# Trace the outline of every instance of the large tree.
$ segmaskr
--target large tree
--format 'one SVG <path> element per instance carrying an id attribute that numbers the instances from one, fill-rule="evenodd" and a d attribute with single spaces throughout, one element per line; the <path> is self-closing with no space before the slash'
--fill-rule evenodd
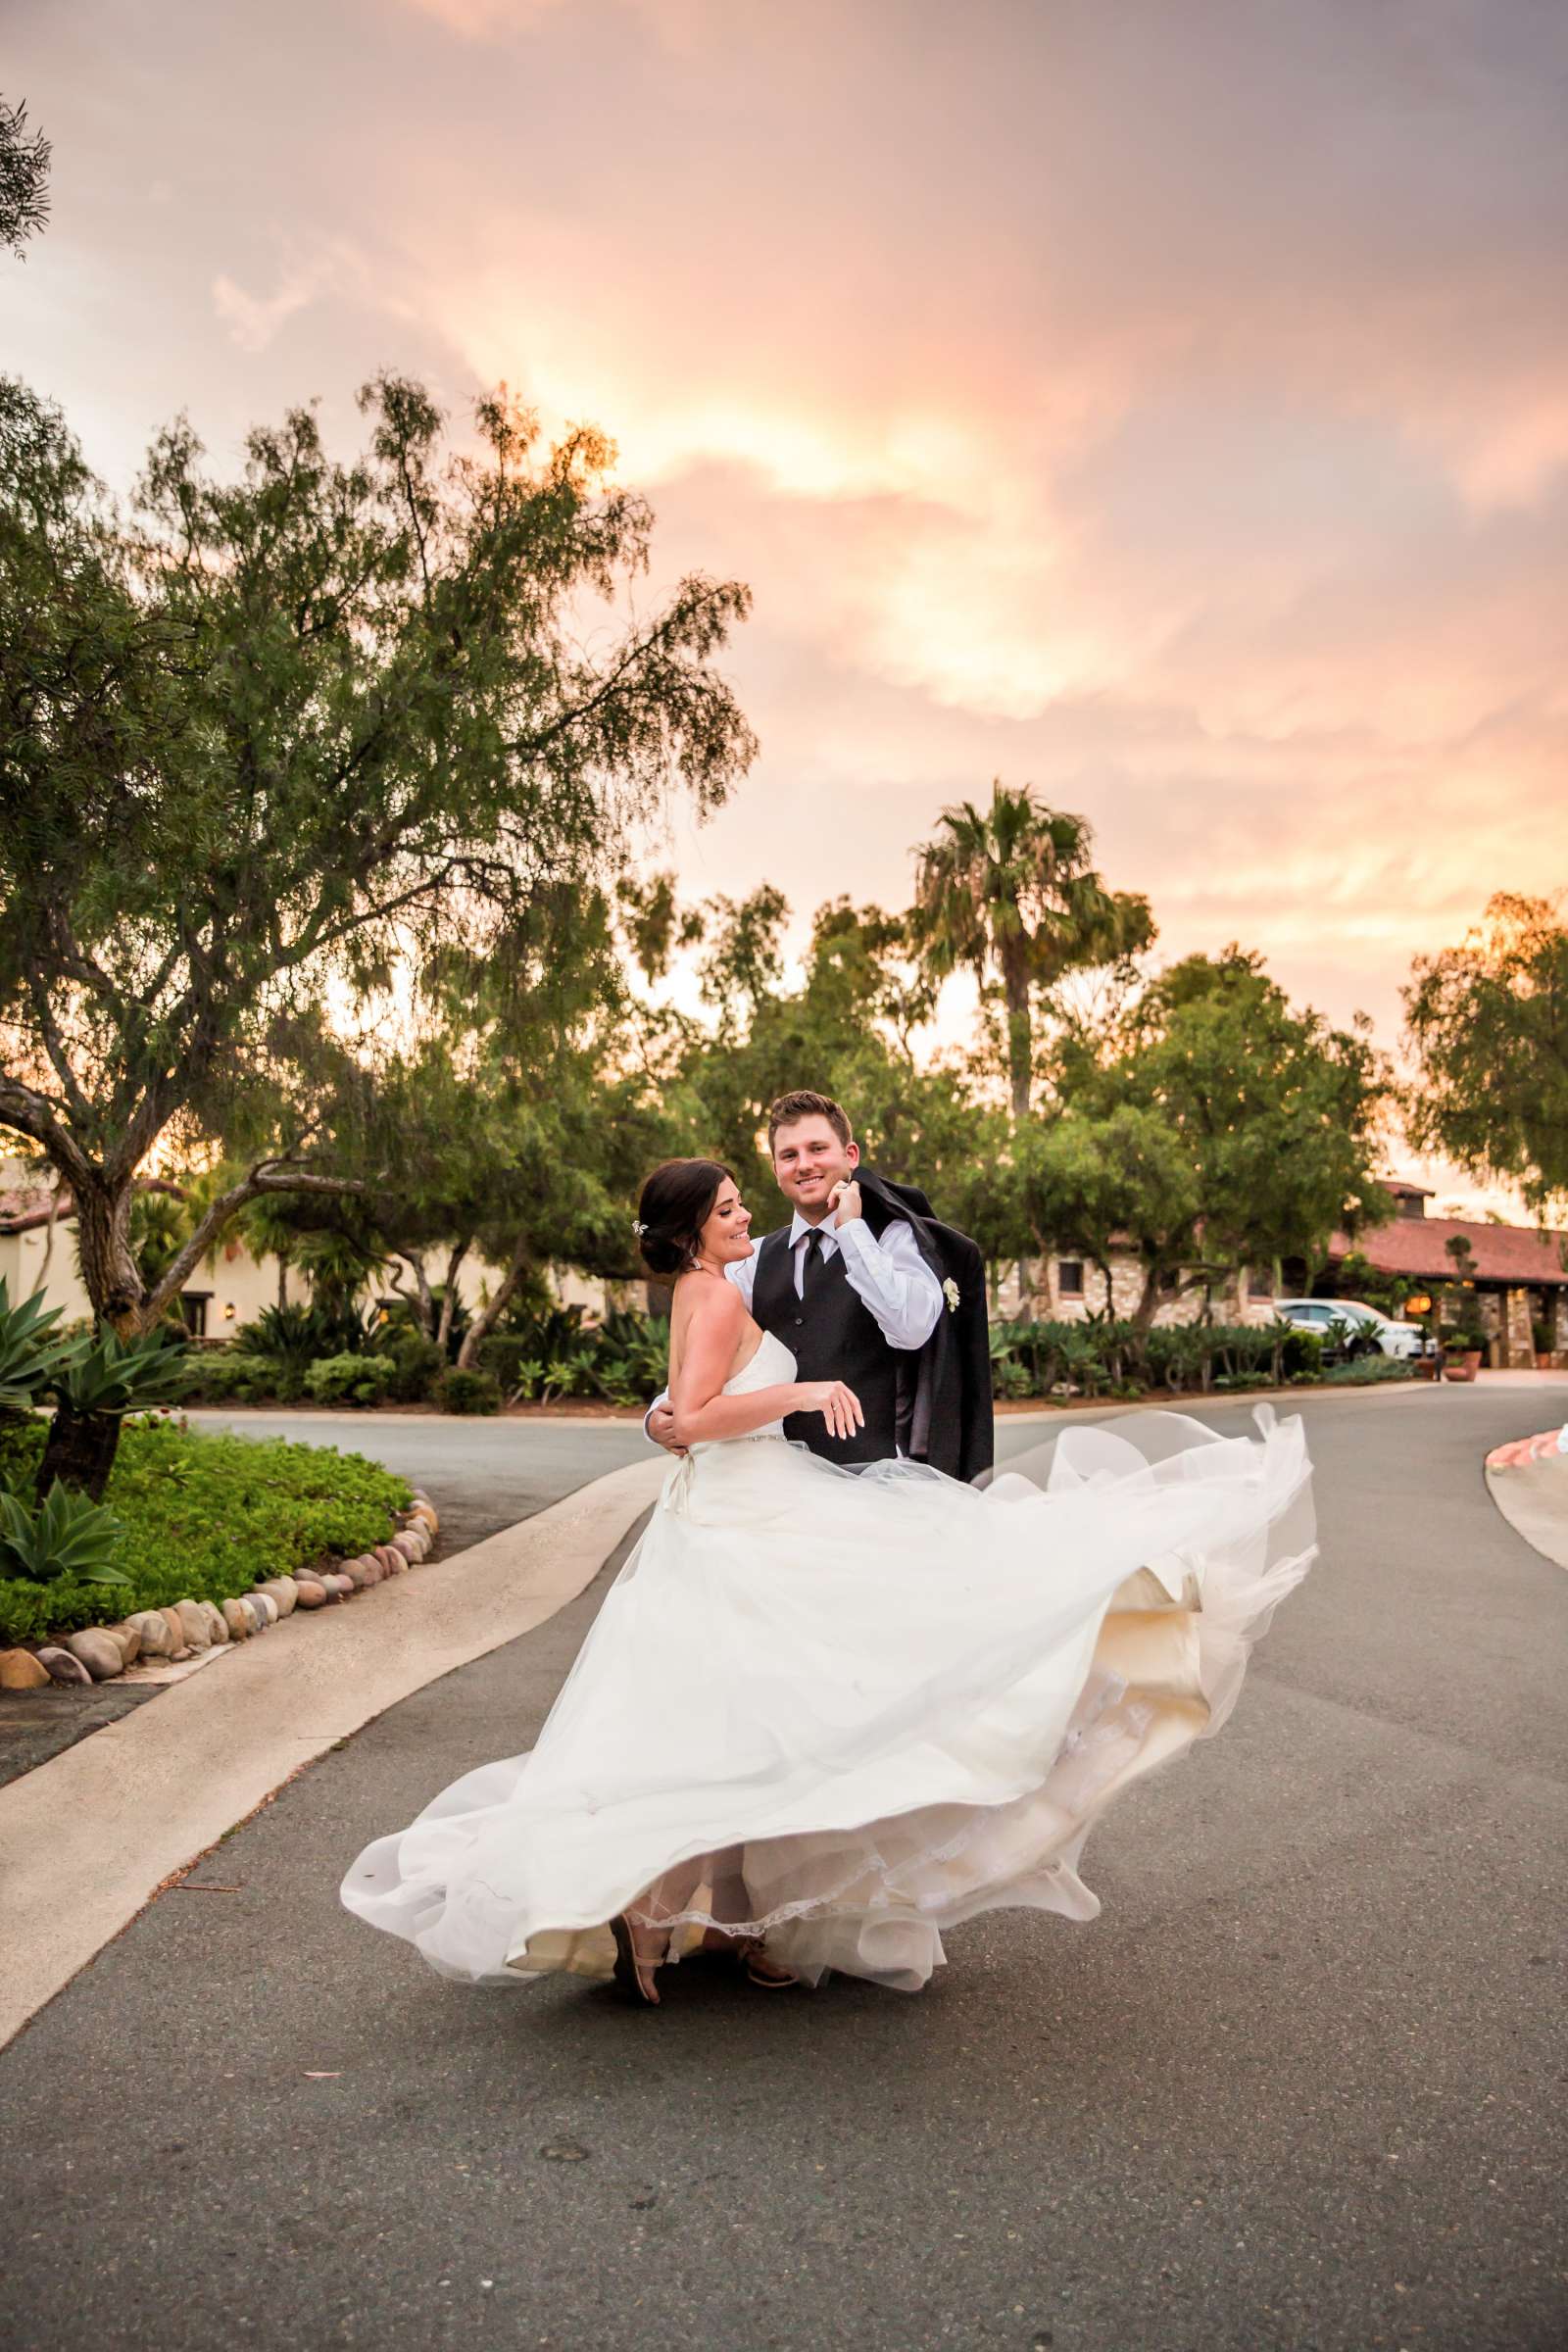
<path id="1" fill-rule="evenodd" d="M 750 602 L 739 583 L 686 578 L 657 610 L 584 645 L 583 599 L 616 600 L 648 561 L 653 518 L 642 499 L 608 482 L 612 447 L 588 429 L 545 450 L 532 417 L 497 398 L 479 404 L 471 447 L 449 451 L 440 414 L 418 385 L 384 376 L 363 393 L 370 445 L 354 463 L 330 460 L 308 411 L 251 434 L 240 479 L 213 479 L 186 424 L 157 440 L 128 520 L 91 477 L 58 412 L 14 381 L 0 387 L 0 1119 L 47 1157 L 72 1193 L 93 1308 L 123 1337 L 152 1325 L 234 1212 L 261 1194 L 357 1182 L 312 1157 L 288 1080 L 291 1038 L 320 1004 L 385 986 L 400 957 L 425 958 L 437 945 L 501 957 L 540 896 L 600 877 L 619 862 L 627 825 L 680 783 L 703 810 L 720 802 L 756 747 L 712 658 Z M 128 1242 L 132 1180 L 174 1130 L 258 1134 L 272 1132 L 151 1285 Z"/>
<path id="2" fill-rule="evenodd" d="M 1553 901 L 1499 893 L 1489 902 L 1485 920 L 1459 946 L 1417 960 L 1405 998 L 1409 1038 L 1420 1063 L 1420 1080 L 1405 1096 L 1406 1124 L 1413 1143 L 1446 1155 L 1477 1176 L 1518 1184 L 1534 1211 L 1544 1217 L 1568 1200 L 1568 934 Z"/>
<path id="3" fill-rule="evenodd" d="M 1000 989 L 1005 1026 L 1005 1060 L 1012 1114 L 1018 1123 L 1028 1118 L 1034 1095 L 1037 1008 L 1070 973 L 1103 967 L 1126 970 L 1156 935 L 1147 898 L 1110 889 L 1093 863 L 1093 832 L 1086 819 L 1043 806 L 1028 787 L 1010 791 L 998 779 L 987 810 L 967 802 L 943 811 L 936 836 L 919 849 L 912 938 L 931 975 L 939 980 L 960 967 L 972 970 L 983 987 Z"/>
<path id="4" fill-rule="evenodd" d="M 460 1274 L 466 1262 L 491 1268 L 464 1334 L 457 1361 L 466 1367 L 518 1294 L 538 1284 L 553 1261 L 623 1278 L 635 1268 L 630 1203 L 648 1164 L 662 1155 L 662 1117 L 629 1042 L 627 997 L 608 897 L 598 888 L 563 885 L 539 891 L 526 918 L 512 927 L 499 954 L 447 946 L 430 956 L 417 976 L 397 1034 L 374 1052 L 321 1040 L 317 1118 L 335 1160 L 362 1171 L 363 1190 L 348 1199 L 292 1196 L 253 1205 L 246 1217 L 285 1241 L 307 1268 L 339 1244 L 350 1270 L 391 1269 L 394 1288 L 407 1281 L 419 1325 L 445 1348 L 453 1329 Z"/>
<path id="5" fill-rule="evenodd" d="M 1143 1284 L 1134 1318 L 1148 1324 L 1162 1298 L 1230 1284 L 1247 1268 L 1270 1268 L 1281 1256 L 1319 1253 L 1333 1231 L 1349 1218 L 1376 1222 L 1393 1207 L 1373 1173 L 1389 1093 L 1388 1073 L 1361 1021 L 1349 1030 L 1334 1030 L 1312 1010 L 1295 1008 L 1255 956 L 1233 948 L 1220 957 L 1189 956 L 1158 976 L 1109 1037 L 1101 1066 L 1077 1069 L 1073 1101 L 1060 1117 L 1018 1140 L 1018 1189 L 1038 1243 L 1080 1250 L 1106 1271 L 1116 1249 L 1130 1250 L 1142 1262 Z"/>

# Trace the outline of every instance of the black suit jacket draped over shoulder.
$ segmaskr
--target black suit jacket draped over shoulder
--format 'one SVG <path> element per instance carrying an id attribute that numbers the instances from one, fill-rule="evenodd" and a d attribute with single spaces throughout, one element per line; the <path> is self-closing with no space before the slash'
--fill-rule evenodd
<path id="1" fill-rule="evenodd" d="M 956 1307 L 948 1294 L 933 1335 L 917 1352 L 899 1351 L 899 1444 L 904 1452 L 954 1477 L 970 1482 L 993 1465 L 995 1448 L 986 1274 L 981 1250 L 970 1238 L 935 1217 L 925 1193 L 863 1167 L 858 1171 L 866 1224 L 877 1239 L 896 1218 L 909 1224 L 923 1258 L 943 1284 L 956 1286 Z"/>

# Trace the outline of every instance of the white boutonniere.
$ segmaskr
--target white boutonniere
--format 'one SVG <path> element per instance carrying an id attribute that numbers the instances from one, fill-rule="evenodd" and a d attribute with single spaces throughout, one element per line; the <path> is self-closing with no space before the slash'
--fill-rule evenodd
<path id="1" fill-rule="evenodd" d="M 956 1312 L 960 1301 L 960 1293 L 956 1280 L 950 1277 L 943 1282 L 943 1293 L 950 1313 Z"/>

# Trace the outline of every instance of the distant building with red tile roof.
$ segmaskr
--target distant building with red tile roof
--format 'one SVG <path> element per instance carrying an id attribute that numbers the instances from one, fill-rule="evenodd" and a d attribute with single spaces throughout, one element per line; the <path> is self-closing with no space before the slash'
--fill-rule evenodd
<path id="1" fill-rule="evenodd" d="M 1568 1348 L 1568 1232 L 1427 1215 L 1425 1204 L 1433 1196 L 1430 1190 L 1401 1181 L 1385 1180 L 1399 1208 L 1394 1220 L 1353 1234 L 1337 1232 L 1328 1250 L 1334 1269 L 1351 1252 L 1361 1256 L 1380 1273 L 1425 1286 L 1461 1280 L 1461 1267 L 1449 1245 L 1462 1240 L 1469 1251 L 1462 1277 L 1472 1282 L 1481 1318 L 1495 1342 L 1495 1360 L 1504 1365 L 1534 1361 L 1534 1327 L 1546 1324 L 1556 1352 Z"/>

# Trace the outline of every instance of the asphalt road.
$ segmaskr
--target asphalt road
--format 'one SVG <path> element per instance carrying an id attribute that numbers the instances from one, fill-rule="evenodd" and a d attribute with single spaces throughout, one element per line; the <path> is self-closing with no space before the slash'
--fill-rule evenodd
<path id="1" fill-rule="evenodd" d="M 1479 1390 L 1303 1399 L 1317 1464 L 1324 1559 L 1280 1616 L 1224 1736 L 1127 1802 L 1090 1845 L 1085 1873 L 1105 1899 L 1097 1925 L 1005 1914 L 953 1935 L 948 1971 L 914 2000 L 836 1981 L 818 1994 L 760 1994 L 690 1965 L 655 2013 L 571 1981 L 481 1994 L 446 1984 L 340 1912 L 335 1885 L 355 1850 L 474 1761 L 529 1743 L 605 1584 L 537 1633 L 421 1691 L 305 1773 L 121 1936 L 0 2058 L 5 2265 L 0 2338 L 33 2352 L 101 2347 L 637 2347 L 918 2352 L 925 2346 L 1349 2352 L 1544 2352 L 1566 2341 L 1563 1854 L 1568 1849 L 1567 1578 L 1515 1538 L 1484 1494 L 1482 1450 L 1568 1409 L 1568 1399 Z"/>

